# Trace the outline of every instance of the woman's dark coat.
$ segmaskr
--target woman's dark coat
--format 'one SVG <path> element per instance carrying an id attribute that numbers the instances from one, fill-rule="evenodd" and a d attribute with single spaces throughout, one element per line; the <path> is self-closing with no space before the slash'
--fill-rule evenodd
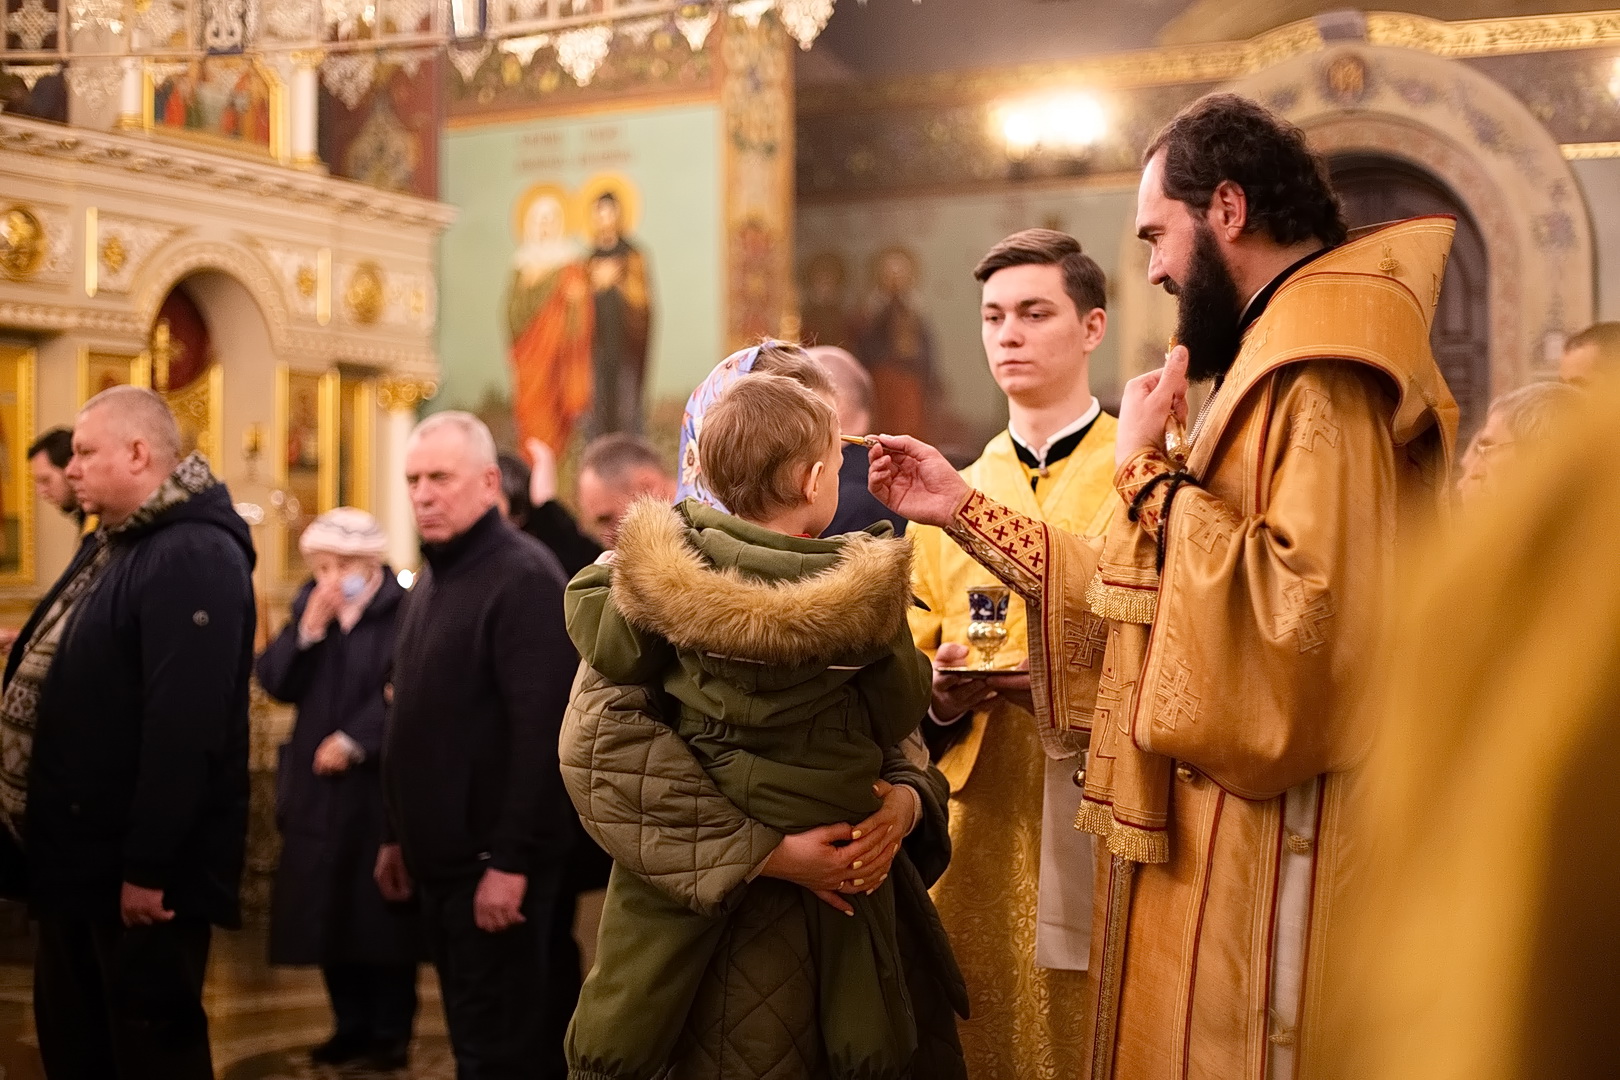
<path id="1" fill-rule="evenodd" d="M 418 958 L 412 912 L 384 902 L 371 875 L 384 829 L 384 806 L 379 775 L 386 711 L 384 694 L 394 651 L 396 615 L 404 591 L 386 566 L 380 588 L 352 630 L 345 634 L 334 619 L 323 640 L 302 651 L 298 646 L 298 628 L 314 584 L 307 584 L 294 602 L 290 622 L 259 659 L 256 673 L 271 696 L 299 706 L 292 738 L 279 749 L 276 814 L 284 842 L 271 904 L 270 961 L 275 964 L 408 963 Z M 336 776 L 315 776 L 312 763 L 319 744 L 340 729 L 364 749 L 365 759 Z"/>

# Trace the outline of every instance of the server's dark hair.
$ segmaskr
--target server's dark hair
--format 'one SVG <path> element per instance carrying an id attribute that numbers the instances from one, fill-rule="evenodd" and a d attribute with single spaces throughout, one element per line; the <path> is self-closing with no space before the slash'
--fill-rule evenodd
<path id="1" fill-rule="evenodd" d="M 1348 231 L 1340 201 L 1332 189 L 1325 160 L 1309 148 L 1302 130 L 1254 102 L 1232 93 L 1206 95 L 1185 109 L 1154 137 L 1143 154 L 1144 165 L 1162 150 L 1165 154 L 1162 189 L 1165 196 L 1202 211 L 1210 207 L 1216 187 L 1229 180 L 1244 191 L 1248 207 L 1247 232 L 1262 228 L 1279 244 L 1292 245 L 1314 238 L 1330 246 L 1344 243 Z"/>

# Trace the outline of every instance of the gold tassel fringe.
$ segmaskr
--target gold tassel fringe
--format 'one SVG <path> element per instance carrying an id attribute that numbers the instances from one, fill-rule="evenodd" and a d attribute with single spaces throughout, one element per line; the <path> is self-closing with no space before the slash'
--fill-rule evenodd
<path id="1" fill-rule="evenodd" d="M 1103 618 L 1118 622 L 1148 625 L 1152 623 L 1156 610 L 1158 594 L 1157 590 L 1126 588 L 1105 583 L 1099 571 L 1088 584 L 1085 593 L 1085 602 L 1092 611 Z"/>
<path id="2" fill-rule="evenodd" d="M 1103 838 L 1110 853 L 1134 863 L 1164 863 L 1169 861 L 1168 837 L 1165 832 L 1154 832 L 1122 824 L 1115 819 L 1109 806 L 1084 799 L 1074 821 L 1075 829 Z"/>

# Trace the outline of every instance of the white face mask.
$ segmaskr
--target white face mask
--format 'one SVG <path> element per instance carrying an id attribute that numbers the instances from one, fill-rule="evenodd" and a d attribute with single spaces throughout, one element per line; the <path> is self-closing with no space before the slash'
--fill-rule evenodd
<path id="1" fill-rule="evenodd" d="M 366 576 L 356 572 L 350 572 L 341 579 L 340 586 L 344 600 L 351 603 L 357 599 L 365 590 L 368 582 Z"/>

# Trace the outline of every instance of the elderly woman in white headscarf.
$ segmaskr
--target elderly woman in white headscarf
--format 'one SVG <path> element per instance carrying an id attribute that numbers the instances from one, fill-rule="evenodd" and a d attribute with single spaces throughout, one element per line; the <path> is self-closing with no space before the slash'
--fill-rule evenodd
<path id="1" fill-rule="evenodd" d="M 321 515 L 301 534 L 299 549 L 314 575 L 294 600 L 290 621 L 257 661 L 260 683 L 273 696 L 299 708 L 291 739 L 280 748 L 275 816 L 285 842 L 271 899 L 270 963 L 321 966 L 336 1019 L 334 1037 L 310 1052 L 318 1064 L 361 1062 L 383 1069 L 404 1065 L 417 1005 L 415 988 L 418 948 L 410 915 L 384 903 L 371 874 L 384 827 L 384 807 L 378 771 L 386 710 L 385 693 L 394 647 L 396 614 L 404 591 L 383 559 L 387 541 L 371 515 L 347 506 Z"/>

